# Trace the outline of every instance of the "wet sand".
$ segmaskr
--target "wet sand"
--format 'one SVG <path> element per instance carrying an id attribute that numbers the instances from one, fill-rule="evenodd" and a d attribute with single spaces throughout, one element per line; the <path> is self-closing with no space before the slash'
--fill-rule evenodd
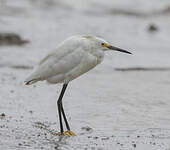
<path id="1" fill-rule="evenodd" d="M 169 106 L 170 108 L 169 94 L 170 82 L 167 80 L 170 74 L 170 71 L 141 71 L 132 72 L 108 71 L 102 72 L 102 66 L 94 70 L 74 81 L 70 84 L 63 101 L 68 118 L 73 131 L 78 135 L 75 137 L 64 137 L 54 136 L 53 133 L 59 131 L 59 124 L 57 116 L 56 101 L 60 91 L 61 85 L 52 85 L 50 86 L 44 83 L 39 83 L 35 86 L 28 87 L 23 85 L 22 80 L 30 70 L 14 69 L 5 68 L 1 70 L 1 114 L 4 112 L 5 116 L 2 115 L 0 119 L 0 141 L 1 149 L 87 149 L 139 149 L 141 150 L 145 148 L 150 149 L 169 149 L 169 143 L 170 131 L 169 126 L 170 122 L 169 115 Z"/>
<path id="2" fill-rule="evenodd" d="M 170 25 L 168 9 L 169 1 L 159 1 L 152 3 L 153 7 L 149 7 L 151 2 L 145 1 L 140 1 L 134 2 L 129 0 L 126 5 L 123 1 L 109 1 L 105 2 L 87 1 L 83 6 L 79 3 L 73 5 L 72 1 L 60 1 L 49 3 L 37 1 L 36 2 L 15 0 L 7 3 L 0 10 L 0 33 L 14 33 L 18 35 L 23 39 L 30 42 L 24 45 L 0 45 L 0 150 L 32 149 L 81 150 L 79 149 L 90 150 L 144 150 L 168 150 L 170 146 L 170 85 L 169 75 L 170 61 L 169 57 L 170 53 L 169 38 Z M 69 86 L 63 101 L 66 113 L 72 129 L 77 135 L 76 137 L 70 137 L 54 136 L 53 133 L 59 131 L 59 125 L 57 113 L 56 102 L 61 89 L 61 85 L 49 85 L 45 82 L 41 82 L 31 86 L 25 86 L 23 81 L 42 57 L 46 55 L 48 51 L 55 48 L 57 44 L 69 36 L 76 34 L 85 34 L 101 35 L 116 46 L 121 47 L 133 52 L 133 56 L 129 56 L 117 53 L 107 52 L 104 62 L 93 70 L 73 81 Z M 149 27 L 154 24 L 157 29 L 151 32 Z M 141 4 L 139 9 L 134 9 Z M 135 14 L 141 14 L 136 17 Z"/>

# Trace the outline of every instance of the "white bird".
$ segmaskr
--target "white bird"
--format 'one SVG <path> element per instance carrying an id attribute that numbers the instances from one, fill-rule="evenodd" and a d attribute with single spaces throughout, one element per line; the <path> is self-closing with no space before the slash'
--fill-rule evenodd
<path id="1" fill-rule="evenodd" d="M 65 115 L 62 103 L 62 99 L 66 89 L 69 82 L 90 70 L 103 61 L 104 56 L 104 52 L 109 50 L 118 51 L 130 54 L 133 54 L 127 51 L 110 45 L 108 42 L 101 38 L 95 36 L 77 35 L 78 36 L 73 36 L 67 39 L 57 46 L 57 48 L 50 52 L 46 57 L 41 60 L 39 65 L 37 69 L 25 80 L 25 84 L 28 85 L 32 84 L 38 81 L 42 81 L 45 80 L 50 83 L 52 84 L 63 83 L 63 86 L 59 97 L 57 102 L 60 125 L 60 134 L 65 135 L 71 136 L 75 136 L 75 135 L 71 130 Z M 68 130 L 64 132 L 62 120 L 62 116 L 64 120 L 67 129 Z"/>

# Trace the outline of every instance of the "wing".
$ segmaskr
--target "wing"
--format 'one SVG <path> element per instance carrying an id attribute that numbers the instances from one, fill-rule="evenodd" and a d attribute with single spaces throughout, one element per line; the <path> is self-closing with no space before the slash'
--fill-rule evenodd
<path id="1" fill-rule="evenodd" d="M 59 75 L 63 74 L 63 75 L 69 72 L 74 68 L 79 65 L 82 59 L 86 52 L 80 47 L 73 49 L 69 49 L 67 50 L 65 49 L 54 51 L 49 54 L 43 59 L 40 61 L 40 65 L 38 67 L 26 80 L 26 84 L 31 84 L 40 80 L 45 80 L 53 76 Z"/>
<path id="2" fill-rule="evenodd" d="M 93 68 L 98 64 L 97 57 L 91 54 L 86 52 L 81 58 L 80 62 L 73 68 L 68 72 L 65 75 L 63 80 L 63 77 L 60 75 L 54 76 L 50 78 L 49 78 L 46 80 L 50 83 L 57 83 L 62 82 L 67 83 L 72 80 L 85 73 Z"/>
<path id="3" fill-rule="evenodd" d="M 47 59 L 53 55 L 53 53 L 51 53 L 49 54 L 41 60 L 40 61 L 39 65 L 43 64 L 46 60 L 49 60 Z"/>

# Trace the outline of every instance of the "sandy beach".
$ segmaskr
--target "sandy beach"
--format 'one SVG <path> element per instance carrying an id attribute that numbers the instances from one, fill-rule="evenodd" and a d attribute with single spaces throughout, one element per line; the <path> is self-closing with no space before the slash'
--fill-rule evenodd
<path id="1" fill-rule="evenodd" d="M 0 146 L 0 150 L 11 150 L 30 149 L 39 150 L 43 149 L 70 150 L 164 150 L 170 150 L 170 58 L 169 60 L 170 52 L 170 19 L 169 21 L 170 12 L 168 8 L 170 2 L 166 0 L 163 2 L 160 0 L 153 1 L 129 0 L 125 3 L 123 0 L 119 1 L 113 1 L 107 0 L 107 3 L 95 0 L 83 2 L 67 1 L 29 0 L 24 1 L 18 0 L 8 1 L 0 6 L 0 33 L 16 33 L 21 39 L 12 40 L 0 43 Z M 45 82 L 39 82 L 35 85 L 27 86 L 24 85 L 24 80 L 32 71 L 33 67 L 37 65 L 40 59 L 44 57 L 50 50 L 54 49 L 59 42 L 70 36 L 77 34 L 87 34 L 100 35 L 112 43 L 116 46 L 124 48 L 132 52 L 132 56 L 109 52 L 105 56 L 104 62 L 92 70 L 72 82 L 69 86 L 63 101 L 66 113 L 72 129 L 78 136 L 72 137 L 56 136 L 52 134 L 59 131 L 59 126 L 56 103 L 62 84 L 50 85 Z M 19 42 L 15 43 L 16 40 L 22 40 L 27 42 Z"/>

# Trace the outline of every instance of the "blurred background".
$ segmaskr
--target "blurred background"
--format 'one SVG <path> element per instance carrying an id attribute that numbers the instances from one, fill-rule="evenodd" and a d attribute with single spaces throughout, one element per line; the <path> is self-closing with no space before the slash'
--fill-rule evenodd
<path id="1" fill-rule="evenodd" d="M 158 68 L 166 68 L 170 67 L 170 61 L 169 57 L 170 53 L 170 37 L 169 39 L 170 31 L 170 1 L 168 0 L 121 0 L 85 0 L 87 1 L 79 0 L 20 0 L 1 0 L 0 3 L 0 59 L 1 57 L 0 65 L 26 65 L 27 67 L 31 67 L 50 50 L 55 48 L 57 44 L 72 35 L 79 34 L 87 34 L 100 36 L 117 46 L 128 50 L 134 53 L 133 57 L 126 56 L 118 53 L 114 54 L 111 53 L 107 54 L 104 64 L 111 67 L 131 67 L 139 68 L 137 67 Z M 13 35 L 3 35 L 4 33 L 15 34 L 21 38 L 15 37 L 9 37 Z"/>
<path id="2" fill-rule="evenodd" d="M 23 149 L 61 149 L 78 150 L 82 149 L 87 150 L 124 150 L 138 148 L 137 150 L 149 149 L 150 150 L 166 150 L 170 148 L 169 140 L 170 134 L 170 130 L 169 126 L 170 122 L 170 91 L 170 83 L 169 79 L 170 73 L 170 0 L 0 0 L 0 150 Z M 61 89 L 61 85 L 56 85 L 50 86 L 41 82 L 31 86 L 25 86 L 23 82 L 27 76 L 31 73 L 34 66 L 38 64 L 39 60 L 66 38 L 77 34 L 85 34 L 94 35 L 102 37 L 117 47 L 125 49 L 133 53 L 133 55 L 128 55 L 116 52 L 106 52 L 104 62 L 93 70 L 73 81 L 69 86 L 64 98 L 64 105 L 66 113 L 72 129 L 78 136 L 62 140 L 58 136 L 54 136 L 47 131 L 50 129 L 56 131 L 60 128 L 57 115 L 56 101 Z"/>

